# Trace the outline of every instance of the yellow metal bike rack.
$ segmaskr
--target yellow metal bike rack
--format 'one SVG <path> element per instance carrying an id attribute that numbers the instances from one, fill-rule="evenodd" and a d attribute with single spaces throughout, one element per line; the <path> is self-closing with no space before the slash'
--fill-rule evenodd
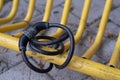
<path id="1" fill-rule="evenodd" d="M 110 12 L 112 7 L 113 1 L 114 0 L 106 0 L 106 1 L 104 9 L 102 16 L 102 18 L 99 26 L 98 33 L 95 40 L 94 44 L 88 49 L 82 57 L 74 56 L 67 67 L 72 70 L 86 74 L 91 76 L 105 80 L 120 80 L 120 71 L 118 68 L 118 64 L 120 56 L 120 33 L 114 50 L 109 63 L 106 65 L 90 60 L 95 53 L 96 53 L 99 48 L 101 43 L 102 43 L 102 38 L 103 38 L 107 23 Z M 14 50 L 18 52 L 19 52 L 18 44 L 19 40 L 19 38 L 23 33 L 23 32 L 16 34 L 13 36 L 8 35 L 3 33 L 4 32 L 13 31 L 11 30 L 16 30 L 25 26 L 26 26 L 32 17 L 33 12 L 34 10 L 35 0 L 30 0 L 30 1 L 29 7 L 28 14 L 24 20 L 23 22 L 19 23 L 12 24 L 7 26 L 1 26 L 0 29 L 0 46 Z M 83 33 L 86 27 L 86 23 L 88 16 L 90 8 L 92 1 L 93 0 L 85 0 L 83 9 L 80 21 L 77 32 L 76 33 L 74 37 L 76 45 L 81 39 L 83 34 Z M 66 51 L 63 54 L 55 56 L 48 56 L 36 53 L 37 52 L 27 51 L 26 52 L 28 56 L 32 56 L 55 64 L 60 65 L 66 60 L 67 56 L 68 55 Z M 65 3 L 64 7 L 60 24 L 66 25 L 69 15 L 71 5 L 72 1 L 73 0 L 65 0 Z M 52 9 L 53 1 L 54 0 L 47 0 L 46 8 L 45 11 L 44 16 L 42 21 L 44 22 L 48 22 L 50 18 L 50 14 Z M 62 35 L 63 31 L 60 29 L 58 29 L 55 34 L 49 35 L 55 37 L 57 37 L 56 38 Z M 65 44 L 65 48 L 66 50 L 69 49 L 70 43 L 68 42 L 66 43 Z M 47 50 L 52 50 L 54 49 L 44 47 Z M 2 7 L 2 5 L 0 5 L 1 9 Z M 2 0 L 0 0 L 1 3 Z"/>
<path id="2" fill-rule="evenodd" d="M 15 16 L 17 12 L 19 3 L 19 0 L 13 0 L 12 10 L 11 11 L 9 15 L 5 18 L 0 18 L 0 24 L 4 24 L 12 20 Z"/>

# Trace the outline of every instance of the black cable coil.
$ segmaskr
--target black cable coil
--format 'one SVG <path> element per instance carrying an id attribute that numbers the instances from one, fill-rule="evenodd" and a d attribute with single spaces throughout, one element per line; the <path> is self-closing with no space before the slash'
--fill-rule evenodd
<path id="1" fill-rule="evenodd" d="M 41 54 L 52 56 L 60 54 L 64 52 L 64 46 L 63 41 L 67 39 L 68 38 L 70 39 L 70 43 L 71 45 L 69 49 L 68 56 L 65 62 L 61 65 L 56 65 L 55 64 L 56 68 L 61 69 L 65 68 L 69 63 L 73 55 L 74 50 L 74 46 L 75 42 L 74 41 L 74 37 L 72 33 L 68 27 L 67 29 L 67 27 L 60 24 L 52 23 L 43 22 L 39 22 L 35 24 L 31 27 L 20 37 L 19 44 L 19 48 L 21 52 L 22 57 L 27 66 L 33 70 L 39 73 L 46 73 L 50 71 L 53 67 L 53 65 L 51 62 L 48 68 L 46 69 L 40 69 L 36 67 L 32 64 L 29 61 L 26 54 L 26 48 L 28 44 L 32 51 L 33 51 L 37 52 Z M 36 36 L 40 31 L 51 28 L 54 27 L 55 27 L 63 29 L 65 31 L 63 35 L 58 38 L 60 39 L 53 38 L 55 37 L 45 36 Z M 55 51 L 47 51 L 42 49 L 43 46 L 49 46 L 52 45 Z M 39 38 L 39 40 L 41 39 L 50 40 L 48 41 L 38 41 Z"/>

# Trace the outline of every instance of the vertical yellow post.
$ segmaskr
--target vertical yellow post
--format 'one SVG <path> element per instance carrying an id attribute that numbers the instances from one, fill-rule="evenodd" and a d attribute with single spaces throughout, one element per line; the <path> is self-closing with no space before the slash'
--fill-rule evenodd
<path id="1" fill-rule="evenodd" d="M 12 9 L 9 15 L 5 18 L 0 18 L 0 24 L 3 24 L 8 22 L 12 20 L 15 16 L 17 12 L 19 3 L 19 0 L 13 0 L 13 2 Z"/>
<path id="2" fill-rule="evenodd" d="M 96 53 L 100 46 L 102 42 L 102 38 L 103 38 L 106 27 L 109 16 L 112 6 L 113 0 L 106 0 L 106 2 L 103 13 L 102 18 L 100 23 L 98 32 L 94 43 L 85 53 L 82 57 L 85 58 L 89 59 L 93 57 L 92 56 Z"/>
<path id="3" fill-rule="evenodd" d="M 48 22 L 50 18 L 52 8 L 53 2 L 53 0 L 47 0 L 45 11 L 44 16 L 42 21 L 44 22 Z"/>
<path id="4" fill-rule="evenodd" d="M 60 24 L 66 25 L 67 23 L 68 18 L 71 7 L 72 0 L 65 0 L 64 10 L 63 11 L 61 20 Z M 50 36 L 56 37 L 56 38 L 60 36 L 63 32 L 63 30 L 62 29 L 58 29 L 55 34 L 53 34 Z"/>
<path id="5" fill-rule="evenodd" d="M 31 19 L 33 15 L 35 7 L 36 0 L 29 0 L 29 4 L 28 8 L 27 12 L 28 11 L 26 16 L 24 20 L 26 22 L 30 22 Z"/>
<path id="6" fill-rule="evenodd" d="M 0 12 L 2 10 L 4 2 L 4 0 L 0 0 Z"/>
<path id="7" fill-rule="evenodd" d="M 76 34 L 74 38 L 75 39 L 75 43 L 78 43 L 82 37 L 82 35 L 86 27 L 86 24 L 89 12 L 91 6 L 92 0 L 85 0 L 83 9 L 80 21 Z M 70 45 L 70 42 L 68 42 L 65 44 L 65 48 L 68 49 Z"/>
<path id="8" fill-rule="evenodd" d="M 118 39 L 114 50 L 112 56 L 108 65 L 112 67 L 113 67 L 117 68 L 118 66 L 118 65 L 120 58 L 120 32 L 118 38 Z"/>

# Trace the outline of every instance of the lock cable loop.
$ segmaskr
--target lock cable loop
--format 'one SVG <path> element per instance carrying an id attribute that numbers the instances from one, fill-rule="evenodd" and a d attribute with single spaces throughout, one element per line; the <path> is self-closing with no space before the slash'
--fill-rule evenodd
<path id="1" fill-rule="evenodd" d="M 55 23 L 41 22 L 39 22 L 35 24 L 31 27 L 20 37 L 19 44 L 19 48 L 21 52 L 22 57 L 27 66 L 33 70 L 39 73 L 45 73 L 49 72 L 53 67 L 53 65 L 51 62 L 48 68 L 46 69 L 40 69 L 36 67 L 32 64 L 29 61 L 26 54 L 26 49 L 27 45 L 32 49 L 30 50 L 37 52 L 41 54 L 52 56 L 56 55 L 61 54 L 64 52 L 64 47 L 65 49 L 63 42 L 65 40 L 68 38 L 70 39 L 71 46 L 70 46 L 67 59 L 66 60 L 62 65 L 56 65 L 55 64 L 56 68 L 61 69 L 65 68 L 69 63 L 73 55 L 74 51 L 74 46 L 75 44 L 74 37 L 71 31 L 70 30 L 70 29 L 63 25 Z M 65 31 L 63 35 L 58 38 L 56 38 L 48 36 L 36 36 L 40 31 L 45 30 L 50 28 L 54 27 L 55 27 L 63 29 Z M 52 48 L 54 48 L 54 49 L 49 51 L 49 48 L 48 51 L 44 50 L 43 47 L 47 47 L 45 46 Z M 41 39 L 44 40 L 44 39 L 49 41 L 41 41 Z M 52 44 L 52 47 L 51 46 Z"/>

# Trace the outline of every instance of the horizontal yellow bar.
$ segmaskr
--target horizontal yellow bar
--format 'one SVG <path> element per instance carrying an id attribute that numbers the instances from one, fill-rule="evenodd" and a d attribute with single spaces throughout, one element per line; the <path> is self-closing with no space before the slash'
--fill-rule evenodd
<path id="1" fill-rule="evenodd" d="M 36 0 L 29 0 L 29 2 L 28 11 L 26 16 L 24 20 L 18 23 L 8 25 L 4 26 L 0 26 L 0 32 L 6 32 L 19 29 L 25 27 L 23 26 L 27 26 L 32 17 L 33 13 L 34 13 L 34 9 Z"/>
<path id="2" fill-rule="evenodd" d="M 4 0 L 0 0 L 0 12 L 2 10 L 4 2 Z"/>
<path id="3" fill-rule="evenodd" d="M 112 56 L 108 65 L 112 67 L 113 67 L 117 68 L 119 63 L 120 57 L 120 32 L 118 38 L 118 39 L 114 50 Z"/>
<path id="4" fill-rule="evenodd" d="M 114 0 L 106 0 L 106 1 L 103 13 L 102 18 L 100 23 L 99 28 L 95 41 L 91 47 L 84 53 L 83 57 L 89 59 L 91 59 L 94 54 L 96 53 L 100 46 L 102 42 L 102 41 L 105 31 L 107 23 L 110 13 L 112 7 L 113 1 Z"/>
<path id="5" fill-rule="evenodd" d="M 5 18 L 0 18 L 0 24 L 4 24 L 12 20 L 15 16 L 17 12 L 19 3 L 19 0 L 13 0 L 12 10 L 11 11 L 9 15 Z"/>
<path id="6" fill-rule="evenodd" d="M 88 75 L 98 78 L 106 80 L 120 80 L 120 70 L 104 65 L 99 63 L 95 62 L 85 59 L 81 58 L 82 57 L 73 56 L 72 60 L 71 61 L 67 67 L 72 70 L 79 72 L 81 72 Z M 19 39 L 8 35 L 6 34 L 0 33 L 0 46 L 11 49 L 17 51 L 19 51 L 18 45 L 18 41 Z M 38 58 L 51 62 L 55 64 L 59 64 L 58 65 L 62 64 L 65 60 L 67 56 L 67 53 L 61 54 L 63 55 L 51 56 L 47 56 L 40 54 L 34 53 L 36 52 L 27 51 L 27 55 L 28 55 Z"/>

